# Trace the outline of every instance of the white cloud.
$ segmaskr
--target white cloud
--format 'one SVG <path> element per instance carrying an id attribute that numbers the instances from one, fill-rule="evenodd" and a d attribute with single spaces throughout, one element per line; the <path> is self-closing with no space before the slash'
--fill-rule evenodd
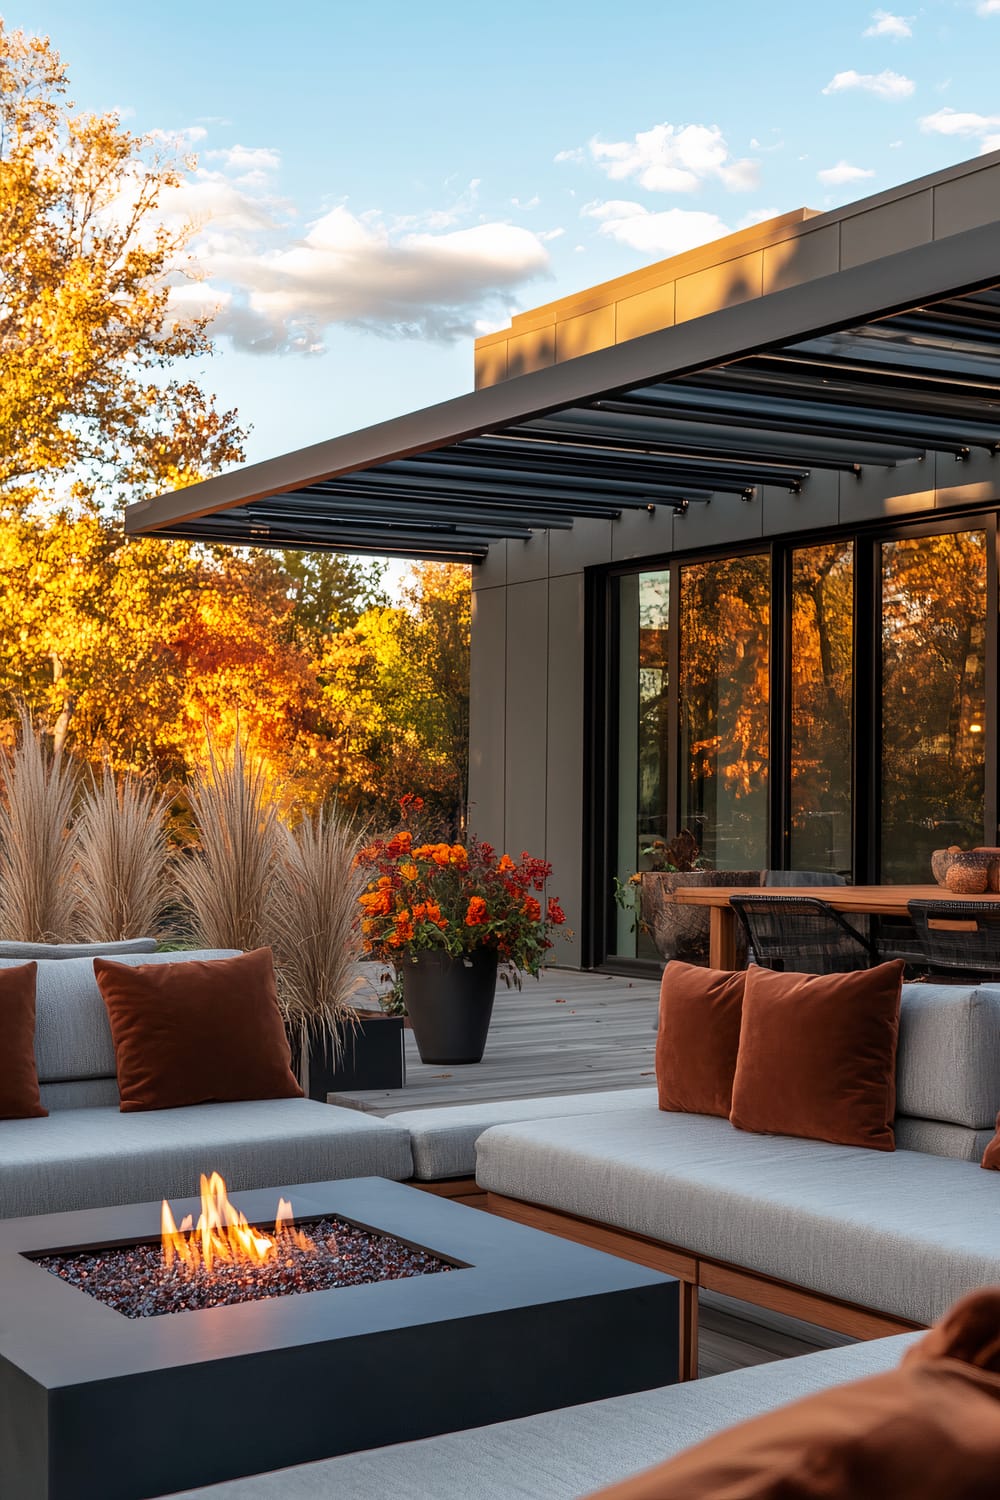
<path id="1" fill-rule="evenodd" d="M 852 69 L 837 73 L 822 91 L 826 95 L 857 89 L 872 93 L 878 97 L 889 100 L 898 100 L 911 96 L 915 89 L 914 81 L 903 75 L 887 69 L 877 74 L 862 74 Z"/>
<path id="2" fill-rule="evenodd" d="M 625 141 L 605 142 L 595 138 L 589 144 L 589 158 L 614 181 L 634 180 L 642 187 L 653 192 L 690 193 L 706 181 L 718 181 L 731 191 L 750 191 L 758 185 L 759 163 L 748 158 L 734 158 L 720 129 L 715 126 L 694 125 L 676 126 L 663 122 Z M 559 152 L 556 161 L 580 161 L 587 158 L 582 150 Z"/>
<path id="3" fill-rule="evenodd" d="M 958 111 L 950 107 L 945 107 L 932 114 L 924 117 L 920 121 L 921 131 L 949 136 L 983 136 L 1000 125 L 1000 115 L 987 116 L 973 112 Z"/>
<path id="4" fill-rule="evenodd" d="M 502 300 L 506 312 L 511 292 L 523 282 L 547 273 L 550 259 L 538 236 L 520 227 L 497 222 L 443 232 L 394 233 L 375 211 L 358 216 L 341 204 L 311 225 L 304 236 L 264 248 L 255 236 L 209 237 L 194 247 L 202 281 L 184 284 L 178 295 L 189 310 L 194 305 L 217 309 L 212 331 L 253 352 L 315 351 L 323 346 L 324 332 L 338 323 L 377 333 L 450 341 L 473 334 L 477 322 Z"/>
<path id="5" fill-rule="evenodd" d="M 168 145 L 174 149 L 189 150 L 207 137 L 207 129 L 199 124 L 173 130 L 153 129 L 147 133 L 153 140 Z"/>
<path id="6" fill-rule="evenodd" d="M 583 148 L 578 148 L 565 149 L 557 152 L 553 159 L 554 163 L 575 162 L 582 162 L 586 160 L 586 154 Z"/>
<path id="7" fill-rule="evenodd" d="M 872 14 L 872 23 L 862 34 L 866 37 L 889 37 L 893 39 L 902 39 L 912 37 L 912 29 L 910 23 L 913 17 L 904 17 L 895 15 L 883 9 L 876 9 Z"/>
<path id="8" fill-rule="evenodd" d="M 656 212 L 647 209 L 641 204 L 625 200 L 612 200 L 605 202 L 594 202 L 585 206 L 582 213 L 599 221 L 601 233 L 646 255 L 661 257 L 676 254 L 731 233 L 730 227 L 714 214 L 701 211 L 674 209 Z"/>
<path id="9" fill-rule="evenodd" d="M 920 119 L 921 129 L 926 132 L 949 136 L 978 138 L 980 155 L 1000 150 L 1000 114 L 986 115 L 973 112 L 960 111 L 947 107 Z"/>
<path id="10" fill-rule="evenodd" d="M 204 159 L 219 162 L 221 170 L 232 174 L 237 183 L 250 186 L 262 186 L 280 168 L 281 160 L 279 151 L 269 148 L 252 148 L 237 144 L 230 148 L 203 152 Z"/>
<path id="11" fill-rule="evenodd" d="M 828 186 L 835 186 L 874 177 L 874 169 L 866 169 L 850 164 L 845 160 L 841 160 L 830 168 L 822 169 L 817 172 L 817 177 L 820 182 Z"/>
<path id="12" fill-rule="evenodd" d="M 977 7 L 977 14 L 982 17 L 987 17 L 995 15 L 1000 15 L 1000 0 L 981 0 Z"/>

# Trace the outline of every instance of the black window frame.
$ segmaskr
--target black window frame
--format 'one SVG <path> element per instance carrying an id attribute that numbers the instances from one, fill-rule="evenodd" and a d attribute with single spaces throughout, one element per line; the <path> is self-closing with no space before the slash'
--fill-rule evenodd
<path id="1" fill-rule="evenodd" d="M 681 803 L 679 744 L 679 573 L 684 565 L 737 556 L 768 555 L 772 566 L 769 659 L 769 725 L 771 744 L 768 817 L 769 867 L 783 868 L 790 835 L 791 679 L 791 570 L 794 551 L 833 542 L 854 544 L 854 622 L 852 704 L 852 858 L 854 883 L 877 883 L 881 840 L 879 789 L 881 758 L 880 714 L 881 542 L 984 529 L 987 539 L 986 724 L 983 844 L 1000 843 L 1000 789 L 998 785 L 998 664 L 1000 657 L 1000 507 L 995 500 L 989 507 L 956 507 L 943 516 L 940 512 L 754 538 L 726 545 L 656 554 L 586 571 L 586 646 L 588 666 L 585 700 L 585 837 L 582 960 L 586 967 L 647 974 L 659 969 L 654 962 L 615 953 L 616 912 L 611 880 L 617 843 L 618 727 L 618 578 L 653 571 L 669 571 L 668 660 L 668 733 L 674 752 L 667 794 L 667 824 L 674 828 Z"/>

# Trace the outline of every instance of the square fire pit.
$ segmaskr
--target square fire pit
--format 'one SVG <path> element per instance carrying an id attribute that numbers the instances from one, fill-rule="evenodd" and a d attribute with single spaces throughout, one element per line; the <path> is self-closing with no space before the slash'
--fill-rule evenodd
<path id="1" fill-rule="evenodd" d="M 429 1436 L 670 1383 L 677 1377 L 678 1287 L 671 1277 L 398 1183 L 369 1178 L 238 1193 L 236 1202 L 253 1225 L 270 1224 L 279 1194 L 291 1199 L 297 1223 L 332 1216 L 399 1239 L 452 1265 L 436 1273 L 142 1318 L 128 1317 L 43 1268 L 38 1256 L 147 1242 L 160 1236 L 160 1203 L 0 1221 L 0 1489 L 18 1500 L 138 1500 L 356 1450 Z M 174 1207 L 198 1214 L 191 1199 Z"/>

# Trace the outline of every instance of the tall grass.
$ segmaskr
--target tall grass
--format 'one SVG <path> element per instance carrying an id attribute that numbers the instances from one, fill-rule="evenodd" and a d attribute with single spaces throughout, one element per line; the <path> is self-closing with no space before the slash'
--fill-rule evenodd
<path id="1" fill-rule="evenodd" d="M 279 876 L 275 884 L 273 908 L 282 1001 L 292 1039 L 293 1055 L 306 1053 L 313 1043 L 324 1043 L 332 1060 L 339 1057 L 346 1033 L 356 1021 L 350 997 L 363 981 L 356 970 L 362 952 L 357 899 L 366 884 L 364 874 L 354 863 L 361 841 L 358 831 L 333 811 L 322 812 L 302 820 L 295 829 L 282 828 Z"/>
<path id="2" fill-rule="evenodd" d="M 190 917 L 193 936 L 202 947 L 250 949 L 273 942 L 273 923 L 270 919 L 279 854 L 279 830 L 273 785 L 262 759 L 250 752 L 239 734 L 224 753 L 209 738 L 205 762 L 192 779 L 188 794 L 199 834 L 198 846 L 179 860 L 177 884 Z"/>
<path id="3" fill-rule="evenodd" d="M 113 940 L 160 935 L 160 925 L 170 897 L 167 869 L 167 847 L 164 827 L 165 797 L 135 776 L 125 775 L 118 781 L 107 763 L 99 775 L 94 774 L 84 786 L 74 831 L 76 914 L 77 935 L 83 940 Z"/>
<path id="4" fill-rule="evenodd" d="M 63 757 L 48 750 L 36 733 L 27 710 L 19 709 L 19 736 L 14 750 L 0 749 L 0 779 L 4 791 L 0 803 L 0 938 L 13 941 L 56 942 L 70 939 L 74 925 L 75 888 L 72 876 L 73 846 L 70 831 L 77 778 L 74 768 Z"/>

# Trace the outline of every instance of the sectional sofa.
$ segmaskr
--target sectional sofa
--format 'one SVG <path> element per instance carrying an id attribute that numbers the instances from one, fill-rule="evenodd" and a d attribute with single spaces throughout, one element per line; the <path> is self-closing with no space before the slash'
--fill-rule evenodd
<path id="1" fill-rule="evenodd" d="M 524 1496 L 570 1499 L 674 1452 L 707 1433 L 822 1386 L 894 1366 L 911 1338 L 966 1290 L 1000 1282 L 1000 1175 L 978 1166 L 1000 1110 L 1000 986 L 906 985 L 903 993 L 897 1073 L 896 1151 L 891 1153 L 736 1131 L 726 1119 L 661 1112 L 654 1088 L 401 1112 L 385 1120 L 300 1098 L 122 1115 L 118 1109 L 110 1032 L 88 956 L 38 961 L 36 1055 L 48 1120 L 0 1121 L 0 1217 L 190 1194 L 192 1181 L 210 1163 L 237 1189 L 371 1174 L 405 1181 L 669 1271 L 682 1280 L 686 1316 L 682 1357 L 688 1376 L 695 1371 L 697 1289 L 714 1289 L 872 1342 L 691 1384 L 290 1470 L 281 1479 L 282 1496 L 407 1494 L 408 1500 Z M 274 1495 L 273 1475 L 198 1491 L 222 1500 Z M 115 955 L 123 962 L 172 962 L 192 954 Z"/>

